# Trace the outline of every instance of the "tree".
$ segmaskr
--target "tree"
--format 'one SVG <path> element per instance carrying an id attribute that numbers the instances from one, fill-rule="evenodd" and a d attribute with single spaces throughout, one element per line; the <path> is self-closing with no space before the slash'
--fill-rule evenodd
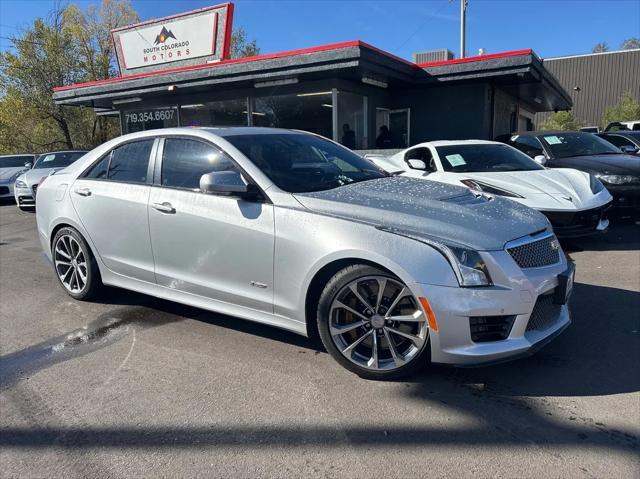
<path id="1" fill-rule="evenodd" d="M 57 5 L 46 19 L 38 18 L 19 35 L 10 40 L 14 49 L 0 53 L 0 87 L 4 94 L 0 101 L 0 152 L 40 152 L 57 148 L 90 148 L 119 133 L 117 122 L 112 119 L 98 118 L 91 109 L 56 105 L 52 98 L 53 87 L 106 78 L 115 74 L 113 53 L 109 33 L 111 28 L 135 21 L 137 14 L 131 8 L 128 0 L 103 0 L 99 8 L 90 6 L 85 13 L 72 4 L 64 8 Z"/>
<path id="2" fill-rule="evenodd" d="M 246 32 L 243 27 L 239 27 L 232 32 L 231 45 L 231 58 L 240 58 L 258 55 L 260 54 L 260 50 L 255 39 L 248 41 Z"/>
<path id="3" fill-rule="evenodd" d="M 609 48 L 606 42 L 600 42 L 595 45 L 592 50 L 592 53 L 600 53 L 609 51 Z"/>
<path id="4" fill-rule="evenodd" d="M 605 128 L 609 123 L 614 122 L 636 120 L 640 119 L 640 103 L 637 98 L 634 97 L 631 92 L 626 92 L 620 99 L 618 103 L 607 108 L 603 114 L 602 125 Z"/>
<path id="5" fill-rule="evenodd" d="M 640 38 L 635 37 L 631 37 L 633 38 L 626 39 L 621 43 L 620 47 L 622 50 L 639 49 L 640 49 Z"/>
<path id="6" fill-rule="evenodd" d="M 549 116 L 549 117 L 538 126 L 542 130 L 552 130 L 571 131 L 579 129 L 580 125 L 571 112 L 567 111 L 558 111 Z"/>
<path id="7" fill-rule="evenodd" d="M 63 29 L 62 11 L 58 10 L 53 12 L 48 20 L 37 18 L 21 37 L 12 39 L 15 52 L 0 52 L 0 81 L 10 100 L 2 103 L 4 107 L 18 107 L 14 111 L 3 114 L 2 117 L 19 120 L 13 124 L 19 130 L 11 132 L 3 132 L 3 136 L 14 134 L 19 137 L 30 137 L 34 125 L 27 120 L 35 120 L 52 123 L 57 126 L 58 134 L 46 140 L 33 138 L 29 146 L 34 147 L 58 144 L 68 148 L 74 148 L 70 118 L 77 114 L 52 102 L 52 87 L 76 82 L 84 78 L 77 61 L 78 53 L 77 48 L 70 34 Z"/>

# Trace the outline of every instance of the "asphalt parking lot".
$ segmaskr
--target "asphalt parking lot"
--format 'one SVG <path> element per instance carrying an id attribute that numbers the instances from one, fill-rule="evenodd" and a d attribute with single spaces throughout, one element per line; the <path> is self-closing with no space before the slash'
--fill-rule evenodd
<path id="1" fill-rule="evenodd" d="M 317 343 L 286 332 L 120 290 L 110 290 L 100 302 L 84 303 L 71 300 L 56 282 L 52 269 L 42 255 L 36 234 L 34 214 L 21 212 L 12 204 L 0 204 L 0 477 L 188 477 L 495 477 L 640 477 L 640 224 L 615 225 L 606 237 L 566 245 L 578 267 L 572 303 L 573 324 L 555 341 L 530 358 L 491 367 L 464 369 L 431 366 L 418 376 L 394 383 L 367 382 L 341 369 Z"/>

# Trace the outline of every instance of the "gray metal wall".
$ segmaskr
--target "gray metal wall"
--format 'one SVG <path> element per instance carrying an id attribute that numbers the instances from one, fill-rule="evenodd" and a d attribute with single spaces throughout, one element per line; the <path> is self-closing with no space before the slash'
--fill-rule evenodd
<path id="1" fill-rule="evenodd" d="M 543 63 L 545 68 L 554 75 L 565 89 L 571 95 L 574 105 L 572 111 L 575 117 L 586 126 L 592 126 L 601 125 L 602 117 L 607 107 L 616 104 L 624 93 L 631 92 L 636 98 L 640 100 L 640 49 L 568 57 L 545 59 Z M 551 113 L 541 113 L 536 115 L 536 125 L 547 118 Z M 578 86 L 579 92 L 573 89 Z"/>

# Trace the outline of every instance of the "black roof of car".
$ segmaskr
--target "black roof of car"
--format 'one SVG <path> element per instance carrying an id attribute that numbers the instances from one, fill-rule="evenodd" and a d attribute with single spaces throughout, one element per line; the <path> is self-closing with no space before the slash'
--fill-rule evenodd
<path id="1" fill-rule="evenodd" d="M 625 137 L 630 137 L 636 139 L 640 139 L 640 131 L 628 130 L 622 130 L 618 131 L 611 131 L 598 133 L 597 136 L 608 136 L 615 135 Z"/>

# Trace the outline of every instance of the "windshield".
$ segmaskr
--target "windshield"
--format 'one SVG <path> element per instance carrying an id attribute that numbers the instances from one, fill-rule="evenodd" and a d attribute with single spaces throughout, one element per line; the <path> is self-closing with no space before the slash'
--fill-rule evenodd
<path id="1" fill-rule="evenodd" d="M 23 167 L 26 162 L 33 162 L 33 156 L 27 155 L 18 155 L 16 156 L 8 156 L 0 157 L 0 168 Z"/>
<path id="2" fill-rule="evenodd" d="M 568 132 L 555 134 L 541 135 L 540 137 L 547 146 L 554 158 L 563 158 L 586 155 L 621 154 L 621 152 L 617 147 L 593 134 L 574 132 Z"/>
<path id="3" fill-rule="evenodd" d="M 237 148 L 268 176 L 279 188 L 287 192 L 296 193 L 326 190 L 353 183 L 387 176 L 381 169 L 347 149 L 322 138 L 306 134 L 250 134 L 228 136 L 224 138 Z"/>
<path id="4" fill-rule="evenodd" d="M 545 169 L 523 153 L 507 145 L 497 144 L 468 144 L 464 145 L 449 145 L 436 147 L 444 171 L 451 172 L 500 172 L 519 171 L 537 170 Z"/>
<path id="5" fill-rule="evenodd" d="M 33 169 L 56 168 L 65 167 L 71 164 L 84 155 L 86 152 L 58 152 L 56 153 L 49 153 L 41 155 L 37 160 L 33 168 Z"/>

